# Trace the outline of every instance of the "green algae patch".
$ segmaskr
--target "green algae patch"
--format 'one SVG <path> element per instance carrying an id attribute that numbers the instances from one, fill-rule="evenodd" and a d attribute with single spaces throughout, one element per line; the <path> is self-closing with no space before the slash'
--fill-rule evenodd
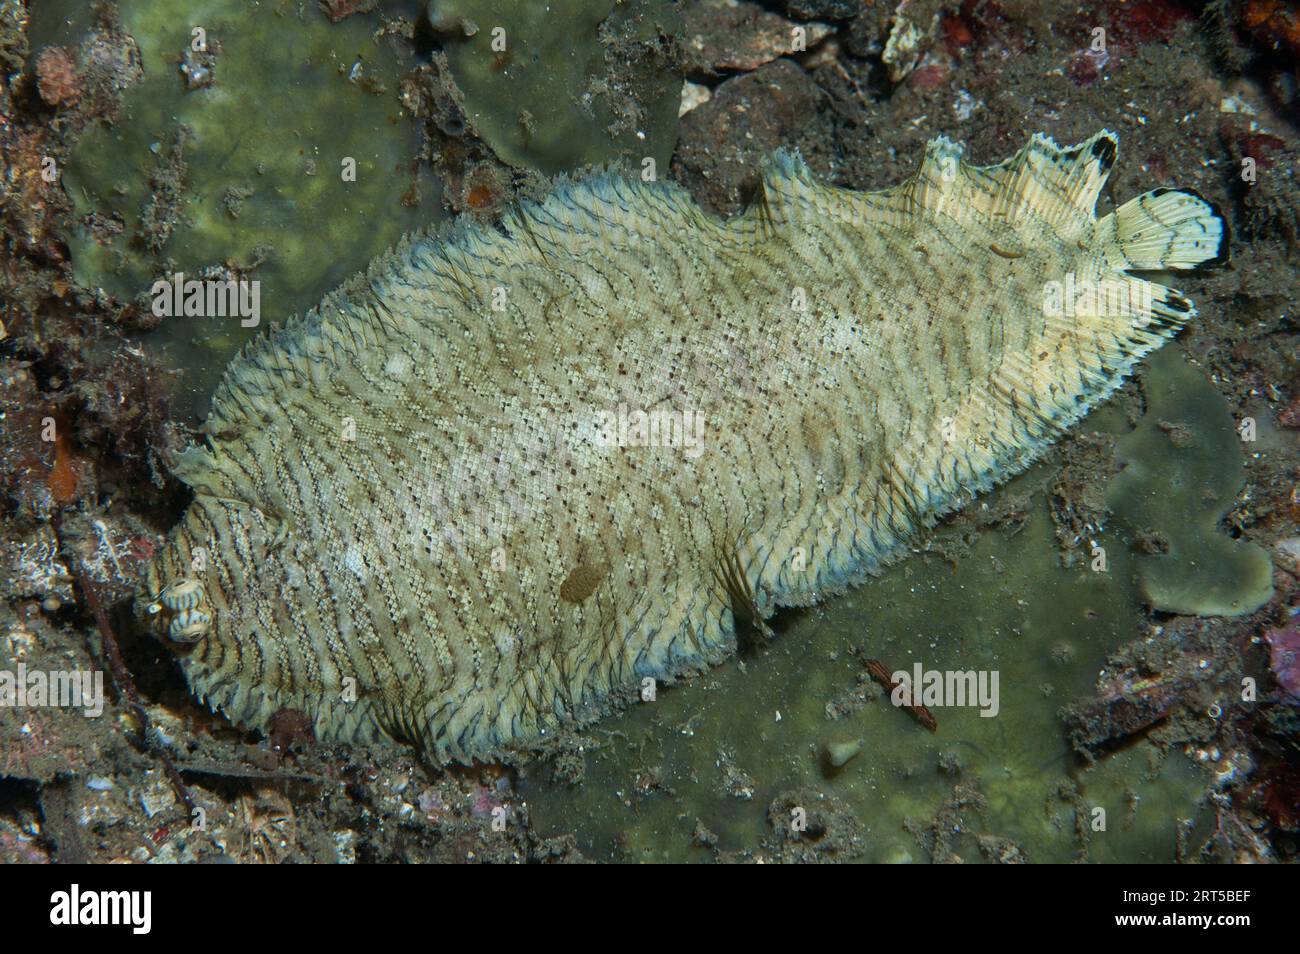
<path id="1" fill-rule="evenodd" d="M 675 144 L 681 84 L 673 38 L 680 30 L 679 16 L 670 2 L 643 0 L 617 4 L 612 0 L 579 0 L 559 6 L 520 0 L 434 0 L 429 6 L 429 19 L 442 34 L 452 73 L 465 98 L 465 111 L 479 134 L 505 162 L 552 175 L 580 167 L 626 161 L 639 170 L 645 158 L 654 158 L 657 176 L 665 173 Z"/>
<path id="2" fill-rule="evenodd" d="M 1107 506 L 1139 540 L 1136 570 L 1143 597 L 1154 609 L 1186 615 L 1213 616 L 1244 615 L 1261 607 L 1272 596 L 1271 565 L 1266 551 L 1258 546 L 1228 537 L 1219 526 L 1222 517 L 1231 509 L 1245 482 L 1243 445 L 1224 396 L 1173 347 L 1154 355 L 1144 384 L 1148 409 L 1134 430 L 1118 442 L 1117 451 L 1124 467 L 1107 488 Z"/>
<path id="3" fill-rule="evenodd" d="M 123 0 L 123 26 L 139 43 L 146 78 L 126 95 L 119 123 L 87 130 L 71 157 L 63 180 L 78 212 L 79 228 L 70 239 L 77 281 L 150 308 L 153 283 L 181 272 L 188 278 L 245 278 L 260 281 L 260 321 L 264 326 L 311 307 L 329 290 L 432 217 L 434 201 L 416 202 L 414 164 L 419 132 L 398 104 L 397 84 L 406 66 L 387 42 L 372 37 L 378 21 L 358 16 L 333 25 L 313 4 L 203 0 L 180 12 L 149 0 Z M 185 368 L 197 412 L 232 354 L 254 331 L 233 317 L 168 317 L 152 339 Z"/>

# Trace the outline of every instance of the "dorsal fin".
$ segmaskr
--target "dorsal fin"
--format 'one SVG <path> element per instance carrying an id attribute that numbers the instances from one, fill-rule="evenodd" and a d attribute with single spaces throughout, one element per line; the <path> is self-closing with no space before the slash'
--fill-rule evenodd
<path id="1" fill-rule="evenodd" d="M 1117 157 L 1119 144 L 1114 134 L 1105 129 L 1076 146 L 1061 148 L 1048 136 L 1036 133 L 1029 143 L 1008 161 L 985 170 L 1000 185 L 993 214 L 1005 216 L 1012 224 L 1034 215 L 1058 227 L 1072 219 L 1091 222 L 1100 192 Z"/>
<path id="2" fill-rule="evenodd" d="M 928 142 L 922 166 L 913 177 L 893 189 L 858 194 L 875 213 L 902 227 L 911 215 L 939 215 L 964 223 L 977 219 L 1021 225 L 1035 218 L 1063 232 L 1072 224 L 1080 231 L 1091 227 L 1096 201 L 1117 155 L 1117 139 L 1111 131 L 1103 130 L 1081 144 L 1062 148 L 1049 137 L 1037 134 L 1007 161 L 991 166 L 975 166 L 964 161 L 964 147 L 942 136 Z"/>

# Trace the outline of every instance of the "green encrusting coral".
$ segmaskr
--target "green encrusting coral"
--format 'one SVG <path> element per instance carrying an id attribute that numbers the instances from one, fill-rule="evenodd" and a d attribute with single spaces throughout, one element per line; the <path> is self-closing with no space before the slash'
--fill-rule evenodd
<path id="1" fill-rule="evenodd" d="M 1202 616 L 1249 614 L 1267 602 L 1272 593 L 1272 568 L 1267 552 L 1258 546 L 1228 537 L 1219 526 L 1221 519 L 1232 508 L 1245 483 L 1243 443 L 1225 399 L 1204 376 L 1171 348 L 1153 355 L 1144 386 L 1148 410 L 1134 431 L 1119 442 L 1117 450 L 1126 468 L 1113 479 L 1107 491 L 1107 503 L 1112 512 L 1135 533 L 1142 535 L 1150 552 L 1137 556 L 1136 568 L 1143 596 L 1156 610 Z"/>
<path id="2" fill-rule="evenodd" d="M 375 39 L 376 19 L 356 16 L 332 24 L 313 3 L 208 0 L 188 5 L 183 14 L 151 0 L 122 0 L 123 26 L 140 44 L 145 80 L 127 92 L 120 122 L 88 130 L 76 148 L 63 180 L 82 224 L 71 240 L 76 278 L 88 288 L 100 287 L 128 301 L 148 291 L 154 282 L 180 270 L 189 278 L 228 269 L 261 282 L 261 322 L 274 323 L 305 309 L 367 261 L 437 215 L 436 191 L 426 184 L 419 203 L 413 162 L 419 136 L 396 97 L 399 79 L 407 67 L 385 41 Z M 186 371 L 198 405 L 207 399 L 226 361 L 251 333 L 236 319 L 190 318 L 167 322 L 160 333 Z M 356 179 L 344 174 L 353 159 Z"/>
<path id="3" fill-rule="evenodd" d="M 550 174 L 623 160 L 639 169 L 644 158 L 654 158 L 657 176 L 665 174 L 675 144 L 681 85 L 672 54 L 672 37 L 681 26 L 674 6 L 664 0 L 578 0 L 558 6 L 524 0 L 432 0 L 428 18 L 444 36 L 446 53 L 475 129 L 505 162 Z"/>
<path id="4" fill-rule="evenodd" d="M 75 204 L 80 227 L 69 238 L 78 283 L 142 303 L 153 282 L 181 271 L 189 278 L 241 276 L 261 281 L 261 322 L 273 324 L 313 306 L 325 293 L 410 232 L 436 223 L 441 213 L 436 183 L 416 181 L 417 130 L 396 95 L 402 74 L 416 63 L 400 59 L 395 47 L 376 37 L 376 16 L 353 16 L 332 24 L 314 2 L 207 0 L 188 5 L 183 15 L 150 0 L 121 0 L 122 27 L 139 43 L 146 78 L 126 93 L 119 123 L 86 130 L 62 178 Z M 663 175 L 675 144 L 680 90 L 671 39 L 679 24 L 674 6 L 661 0 L 586 0 L 562 11 L 544 5 L 493 0 L 485 4 L 434 3 L 429 19 L 457 25 L 441 37 L 475 128 L 503 160 L 547 173 L 619 161 L 639 170 L 648 156 Z M 192 411 L 201 414 L 226 362 L 251 334 L 236 319 L 186 319 L 168 323 L 157 338 L 186 370 Z M 88 25 L 84 5 L 56 0 L 41 12 L 36 34 L 67 35 L 61 24 Z M 388 0 L 381 10 L 415 19 L 421 14 L 417 0 Z M 496 27 L 503 29 L 504 51 L 492 49 Z M 355 180 L 344 176 L 347 161 L 355 160 Z M 205 50 L 194 49 L 199 28 Z"/>

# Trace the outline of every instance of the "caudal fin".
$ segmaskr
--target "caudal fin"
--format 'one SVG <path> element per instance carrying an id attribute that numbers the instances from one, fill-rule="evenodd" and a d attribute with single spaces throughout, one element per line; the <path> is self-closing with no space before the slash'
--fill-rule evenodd
<path id="1" fill-rule="evenodd" d="M 1098 221 L 1096 229 L 1110 264 L 1117 269 L 1152 270 L 1186 270 L 1227 261 L 1229 234 L 1227 223 L 1216 207 L 1193 191 L 1160 188 L 1136 197 Z"/>

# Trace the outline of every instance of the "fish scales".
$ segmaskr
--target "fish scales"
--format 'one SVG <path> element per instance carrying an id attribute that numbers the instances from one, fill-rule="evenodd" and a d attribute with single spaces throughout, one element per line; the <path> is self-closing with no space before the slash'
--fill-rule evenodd
<path id="1" fill-rule="evenodd" d="M 1130 274 L 1134 269 L 1185 269 L 1222 259 L 1228 236 L 1215 209 L 1193 193 L 1156 189 L 1097 220 L 1093 206 L 1116 155 L 1116 136 L 1105 131 L 1070 149 L 1039 136 L 1001 165 L 972 167 L 948 139 L 931 141 L 918 174 L 890 190 L 862 194 L 818 184 L 798 157 L 778 153 L 764 171 L 760 202 L 729 222 L 705 214 L 680 188 L 604 175 L 562 184 L 545 201 L 517 206 L 497 228 L 470 226 L 408 240 L 304 316 L 247 348 L 229 367 L 205 427 L 205 443 L 181 454 L 173 467 L 195 498 L 148 573 L 143 610 L 175 648 L 194 692 L 235 720 L 261 727 L 282 707 L 308 712 L 320 739 L 413 741 L 438 762 L 493 758 L 568 723 L 600 716 L 618 689 L 701 670 L 735 650 L 738 616 L 761 622 L 779 607 L 809 605 L 879 572 L 920 528 L 1022 469 L 1196 312 L 1180 293 Z M 1066 280 L 1110 288 L 1063 315 L 1044 305 L 1046 283 Z M 1114 315 L 1106 295 L 1148 302 Z"/>

